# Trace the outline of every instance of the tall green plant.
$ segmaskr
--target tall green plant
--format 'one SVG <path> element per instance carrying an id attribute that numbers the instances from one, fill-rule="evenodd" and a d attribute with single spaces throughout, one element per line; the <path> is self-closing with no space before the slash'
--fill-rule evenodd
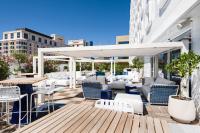
<path id="1" fill-rule="evenodd" d="M 134 58 L 132 61 L 133 65 L 131 65 L 131 67 L 137 69 L 138 73 L 140 70 L 141 69 L 142 69 L 144 65 L 144 63 L 142 59 L 138 58 Z"/>
<path id="2" fill-rule="evenodd" d="M 2 80 L 6 79 L 9 75 L 9 67 L 7 63 L 2 60 L 0 60 L 0 80 Z"/>
<path id="3" fill-rule="evenodd" d="M 200 55 L 195 54 L 194 52 L 190 51 L 191 52 L 181 54 L 179 58 L 172 60 L 172 62 L 171 63 L 166 65 L 166 67 L 165 67 L 167 71 L 174 73 L 178 73 L 179 76 L 183 78 L 183 77 L 190 76 L 191 76 L 192 72 L 196 69 L 197 69 L 198 65 L 200 62 Z"/>
<path id="4" fill-rule="evenodd" d="M 179 91 L 178 89 L 180 99 L 184 99 L 182 95 L 181 90 L 185 88 L 185 89 L 187 88 L 187 84 L 188 76 L 191 76 L 193 71 L 198 68 L 198 64 L 200 63 L 200 55 L 195 54 L 194 52 L 190 51 L 191 52 L 181 54 L 179 57 L 179 58 L 172 60 L 172 62 L 171 63 L 166 65 L 166 70 L 173 73 L 177 73 L 182 79 L 181 83 L 181 87 L 179 87 Z M 185 79 L 186 81 L 182 80 Z M 184 83 L 185 82 L 187 83 Z"/>
<path id="5" fill-rule="evenodd" d="M 116 63 L 116 74 L 119 75 L 123 74 L 124 67 L 125 68 L 129 68 L 129 63 L 125 62 L 120 62 Z"/>

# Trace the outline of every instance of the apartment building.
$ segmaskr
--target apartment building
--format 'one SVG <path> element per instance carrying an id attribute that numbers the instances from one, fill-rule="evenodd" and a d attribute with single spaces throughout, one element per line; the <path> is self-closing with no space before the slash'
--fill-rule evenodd
<path id="1" fill-rule="evenodd" d="M 33 55 L 37 54 L 37 52 L 38 48 L 51 47 L 60 47 L 64 46 L 64 38 L 61 36 L 55 34 L 49 35 L 51 36 L 26 28 L 19 28 L 13 31 L 9 31 L 3 32 L 3 37 L 1 41 L 0 39 L 0 54 L 3 55 L 10 55 L 15 52 L 23 53 L 31 55 Z"/>
<path id="2" fill-rule="evenodd" d="M 68 40 L 68 46 L 73 47 L 80 47 L 89 46 L 93 46 L 93 42 L 91 41 L 87 41 L 83 39 L 79 39 L 77 40 Z"/>
<path id="3" fill-rule="evenodd" d="M 129 39 L 131 45 L 135 45 L 144 43 L 157 42 L 182 41 L 188 48 L 188 50 L 192 50 L 196 53 L 200 54 L 200 44 L 199 46 L 200 38 L 200 13 L 199 15 L 200 9 L 200 0 L 131 0 L 130 13 L 130 22 Z M 144 60 L 145 61 L 144 68 L 144 76 L 148 77 L 152 76 L 156 76 L 158 69 L 163 69 L 166 78 L 172 78 L 173 75 L 166 72 L 163 68 L 164 65 L 168 63 L 174 58 L 180 55 L 180 50 L 174 50 L 176 51 L 171 51 L 167 53 L 164 53 L 155 57 L 145 57 Z M 200 99 L 199 84 L 200 79 L 199 70 L 193 73 L 189 94 L 194 100 L 195 98 L 196 105 L 200 113 L 200 102 L 199 104 Z"/>
<path id="4" fill-rule="evenodd" d="M 121 36 L 116 36 L 116 45 L 130 44 L 129 43 L 129 35 L 119 35 Z M 130 57 L 118 57 L 118 59 L 127 59 Z M 128 62 L 131 63 L 131 62 L 132 61 Z"/>

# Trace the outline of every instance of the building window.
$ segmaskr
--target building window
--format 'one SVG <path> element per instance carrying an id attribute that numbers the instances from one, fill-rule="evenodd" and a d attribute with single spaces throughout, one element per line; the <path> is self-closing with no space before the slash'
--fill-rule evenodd
<path id="1" fill-rule="evenodd" d="M 52 41 L 50 41 L 50 45 L 52 45 Z"/>
<path id="2" fill-rule="evenodd" d="M 2 43 L 0 43 L 0 46 L 2 46 Z"/>
<path id="3" fill-rule="evenodd" d="M 122 42 L 118 42 L 118 44 L 129 44 L 129 41 L 120 41 Z"/>
<path id="4" fill-rule="evenodd" d="M 47 40 L 45 39 L 44 43 L 47 44 Z"/>
<path id="5" fill-rule="evenodd" d="M 38 41 L 38 42 L 42 42 L 42 40 L 39 36 Z"/>
<path id="6" fill-rule="evenodd" d="M 32 40 L 35 41 L 35 36 L 32 35 Z"/>
<path id="7" fill-rule="evenodd" d="M 8 34 L 4 34 L 4 39 L 8 39 Z"/>
<path id="8" fill-rule="evenodd" d="M 28 39 L 28 34 L 26 33 L 24 33 L 24 38 L 27 39 Z"/>
<path id="9" fill-rule="evenodd" d="M 20 38 L 20 32 L 17 32 L 17 38 Z"/>
<path id="10" fill-rule="evenodd" d="M 57 44 L 58 43 L 54 42 L 54 46 L 57 46 Z"/>
<path id="11" fill-rule="evenodd" d="M 14 42 L 10 42 L 10 45 L 14 45 Z"/>
<path id="12" fill-rule="evenodd" d="M 11 33 L 11 39 L 15 38 L 14 37 L 14 33 Z"/>

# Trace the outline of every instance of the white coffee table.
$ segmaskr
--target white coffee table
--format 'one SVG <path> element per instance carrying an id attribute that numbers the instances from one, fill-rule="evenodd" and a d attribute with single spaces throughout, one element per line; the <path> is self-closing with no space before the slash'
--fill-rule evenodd
<path id="1" fill-rule="evenodd" d="M 143 116 L 143 103 L 140 95 L 126 94 L 122 93 L 118 93 L 115 98 L 114 101 L 123 102 L 130 103 L 128 104 L 133 104 L 134 109 L 134 113 L 138 114 L 142 114 Z"/>

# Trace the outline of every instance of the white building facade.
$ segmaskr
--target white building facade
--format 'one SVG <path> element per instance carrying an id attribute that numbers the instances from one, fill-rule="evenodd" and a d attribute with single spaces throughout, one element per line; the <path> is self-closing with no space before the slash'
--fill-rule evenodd
<path id="1" fill-rule="evenodd" d="M 131 0 L 130 17 L 130 23 L 129 40 L 131 45 L 137 45 L 137 43 L 164 42 L 183 41 L 188 48 L 188 50 L 192 50 L 196 53 L 200 54 L 200 44 L 199 46 L 200 38 L 200 1 L 198 0 Z M 144 60 L 145 61 L 144 68 L 144 76 L 148 77 L 152 76 L 156 76 L 156 72 L 160 69 L 167 63 L 169 63 L 171 59 L 176 58 L 180 51 L 173 51 L 160 55 L 156 57 L 145 57 Z M 200 83 L 200 71 L 198 70 L 193 73 L 189 94 L 195 101 L 199 113 L 200 111 L 200 88 L 198 84 Z M 166 72 L 165 75 L 166 78 L 170 78 L 170 74 Z M 158 62 L 159 66 L 153 66 L 153 62 Z"/>
<path id="2" fill-rule="evenodd" d="M 93 46 L 93 42 L 91 41 L 87 41 L 83 39 L 78 39 L 76 40 L 68 40 L 68 46 L 73 47 L 80 47 L 89 46 Z"/>

